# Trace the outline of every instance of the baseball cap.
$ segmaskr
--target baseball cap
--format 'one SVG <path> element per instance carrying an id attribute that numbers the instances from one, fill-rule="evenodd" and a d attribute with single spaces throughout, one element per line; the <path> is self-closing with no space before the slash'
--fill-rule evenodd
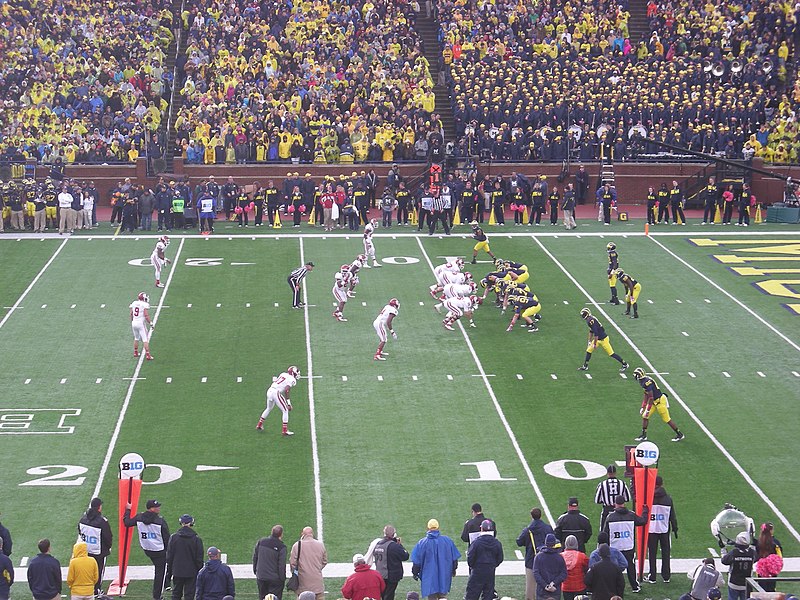
<path id="1" fill-rule="evenodd" d="M 493 524 L 491 520 L 487 519 L 486 519 L 481 522 L 480 527 L 481 531 L 492 531 L 493 529 Z"/>
<path id="2" fill-rule="evenodd" d="M 658 488 L 659 487 L 663 486 L 663 479 L 660 475 L 656 477 L 655 484 Z"/>
<path id="3" fill-rule="evenodd" d="M 406 599 L 407 600 L 419 600 L 419 593 L 418 593 L 414 591 L 409 591 L 411 592 L 407 592 Z"/>
<path id="4" fill-rule="evenodd" d="M 357 553 L 358 554 L 354 554 L 352 560 L 353 564 L 365 563 L 365 558 L 363 554 Z"/>
<path id="5" fill-rule="evenodd" d="M 209 547 L 207 552 L 208 556 L 219 556 L 220 552 L 218 548 L 214 546 L 210 546 L 212 547 Z"/>
<path id="6" fill-rule="evenodd" d="M 152 508 L 159 507 L 161 506 L 161 504 L 158 500 L 152 499 L 151 500 L 147 500 L 146 505 L 146 507 L 148 510 Z"/>
<path id="7" fill-rule="evenodd" d="M 185 525 L 194 523 L 194 519 L 191 515 L 187 514 L 183 514 L 179 519 L 180 523 Z"/>
<path id="8" fill-rule="evenodd" d="M 427 529 L 430 530 L 438 530 L 439 528 L 439 523 L 437 519 L 432 518 L 428 521 L 427 525 Z"/>
<path id="9" fill-rule="evenodd" d="M 617 504 L 620 505 L 625 504 L 625 499 L 623 495 L 617 495 L 614 500 L 616 505 Z"/>
<path id="10" fill-rule="evenodd" d="M 716 587 L 713 587 L 708 590 L 707 596 L 709 600 L 717 600 L 721 599 L 722 595 L 720 590 Z"/>
<path id="11" fill-rule="evenodd" d="M 545 545 L 548 547 L 553 547 L 557 544 L 557 539 L 554 534 L 550 533 L 548 533 L 545 538 Z"/>
<path id="12" fill-rule="evenodd" d="M 568 506 L 578 506 L 578 498 L 576 497 L 570 497 L 568 501 Z"/>
<path id="13" fill-rule="evenodd" d="M 746 532 L 741 532 L 736 537 L 735 542 L 737 545 L 750 546 L 750 535 Z"/>

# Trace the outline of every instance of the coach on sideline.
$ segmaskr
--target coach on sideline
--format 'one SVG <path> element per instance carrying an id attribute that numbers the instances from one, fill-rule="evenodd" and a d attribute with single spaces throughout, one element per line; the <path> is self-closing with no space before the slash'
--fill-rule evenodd
<path id="1" fill-rule="evenodd" d="M 300 294 L 302 289 L 301 284 L 308 272 L 312 271 L 314 267 L 314 263 L 310 261 L 292 271 L 287 279 L 288 284 L 292 290 L 293 295 L 292 308 L 296 309 L 301 308 L 306 305 L 300 300 Z"/>

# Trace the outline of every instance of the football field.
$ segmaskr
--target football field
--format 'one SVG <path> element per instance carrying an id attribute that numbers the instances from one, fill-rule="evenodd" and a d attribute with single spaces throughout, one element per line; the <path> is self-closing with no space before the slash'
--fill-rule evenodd
<path id="1" fill-rule="evenodd" d="M 515 539 L 537 505 L 553 523 L 573 495 L 597 529 L 600 509 L 593 504 L 595 486 L 640 432 L 641 389 L 631 374 L 636 366 L 653 375 L 670 400 L 670 412 L 687 439 L 671 444 L 672 431 L 657 417 L 650 421 L 649 437 L 661 450 L 659 470 L 676 507 L 681 532 L 672 553 L 678 559 L 702 558 L 715 546 L 708 523 L 730 501 L 759 523 L 772 520 L 787 557 L 800 556 L 800 487 L 795 460 L 800 450 L 800 229 L 775 224 L 734 231 L 694 226 L 641 235 L 638 226 L 601 230 L 594 223 L 574 231 L 509 228 L 488 231 L 494 254 L 529 265 L 531 286 L 543 304 L 538 332 L 506 331 L 512 311 L 502 316 L 490 298 L 475 314 L 476 327 L 445 331 L 428 290 L 434 266 L 461 255 L 477 281 L 494 267 L 485 253 L 469 265 L 473 243 L 462 227 L 452 236 L 426 236 L 407 229 L 379 230 L 374 239 L 381 268 L 365 269 L 340 323 L 333 318 L 333 273 L 363 250 L 360 234 L 270 233 L 172 237 L 164 289 L 155 289 L 149 258 L 157 236 L 121 237 L 96 234 L 59 238 L 0 238 L 4 285 L 0 289 L 0 351 L 6 365 L 0 374 L 1 519 L 14 535 L 14 564 L 36 553 L 36 540 L 48 536 L 62 565 L 67 563 L 78 520 L 95 493 L 105 499 L 105 513 L 114 522 L 117 509 L 117 464 L 123 453 L 138 452 L 147 462 L 142 499 L 157 498 L 173 532 L 182 513 L 192 513 L 205 544 L 220 546 L 231 564 L 248 565 L 254 543 L 276 523 L 284 524 L 288 545 L 310 524 L 324 540 L 332 563 L 346 563 L 392 522 L 410 550 L 432 516 L 440 520 L 442 532 L 456 539 L 474 501 L 495 521 L 509 562 L 517 562 Z M 290 365 L 299 365 L 302 377 L 292 392 L 291 437 L 280 436 L 280 413 L 274 410 L 259 433 L 255 428 L 269 382 Z M 605 246 L 616 242 L 622 268 L 642 283 L 638 321 L 623 316 L 624 306 L 609 305 Z M 128 306 L 140 291 L 150 294 L 153 362 L 133 358 Z M 600 350 L 581 373 L 588 329 L 578 313 L 588 306 L 605 326 L 615 350 L 631 365 L 626 374 Z M 392 296 L 400 300 L 396 340 L 388 339 L 386 362 L 372 361 L 378 341 L 371 322 Z M 305 281 L 306 309 L 292 310 L 287 274 L 306 260 L 317 265 Z M 150 564 L 134 541 L 132 565 Z M 116 542 L 109 563 L 116 565 Z"/>

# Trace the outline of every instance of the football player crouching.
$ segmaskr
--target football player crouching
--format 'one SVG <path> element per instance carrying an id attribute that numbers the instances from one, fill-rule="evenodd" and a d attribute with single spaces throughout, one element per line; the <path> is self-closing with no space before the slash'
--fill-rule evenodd
<path id="1" fill-rule="evenodd" d="M 439 298 L 440 302 L 433 307 L 437 312 L 441 312 L 441 309 L 445 300 L 452 298 L 464 298 L 476 293 L 477 286 L 474 281 L 470 281 L 462 284 L 446 284 L 442 290 L 442 294 Z"/>
<path id="2" fill-rule="evenodd" d="M 438 296 L 436 290 L 443 287 L 449 283 L 451 283 L 447 277 L 447 275 L 461 272 L 464 262 L 462 258 L 458 258 L 454 261 L 445 263 L 434 268 L 434 275 L 437 282 L 429 287 L 431 294 L 434 298 Z"/>
<path id="3" fill-rule="evenodd" d="M 349 271 L 350 275 L 349 280 L 349 286 L 347 292 L 347 296 L 351 298 L 355 297 L 355 288 L 359 283 L 358 273 L 364 266 L 366 259 L 366 255 L 360 254 L 349 264 Z"/>
<path id="4" fill-rule="evenodd" d="M 509 293 L 508 300 L 514 307 L 514 314 L 510 323 L 506 330 L 508 332 L 512 331 L 515 324 L 520 317 L 524 320 L 529 332 L 535 332 L 539 330 L 533 319 L 541 311 L 541 305 L 536 295 L 531 291 L 524 292 L 520 289 L 516 288 Z"/>
<path id="5" fill-rule="evenodd" d="M 442 304 L 448 311 L 446 317 L 442 322 L 445 329 L 454 331 L 453 324 L 463 316 L 469 318 L 469 327 L 477 327 L 472 317 L 480 302 L 480 298 L 476 295 L 471 295 L 467 297 L 457 297 L 445 299 Z"/>

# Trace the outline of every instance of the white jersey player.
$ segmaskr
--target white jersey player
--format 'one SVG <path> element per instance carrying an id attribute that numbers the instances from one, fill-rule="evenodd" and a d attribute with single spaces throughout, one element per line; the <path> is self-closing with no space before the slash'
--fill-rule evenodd
<path id="1" fill-rule="evenodd" d="M 161 271 L 165 264 L 171 263 L 171 261 L 165 257 L 165 251 L 170 242 L 168 236 L 162 236 L 158 241 L 151 255 L 151 262 L 155 270 L 156 287 L 164 288 L 164 284 L 161 283 Z"/>
<path id="2" fill-rule="evenodd" d="M 451 298 L 462 298 L 467 297 L 475 293 L 477 286 L 473 280 L 464 284 L 448 284 L 443 287 L 442 291 L 441 302 L 435 305 L 434 307 L 438 313 L 443 305 L 444 300 Z"/>
<path id="3" fill-rule="evenodd" d="M 378 219 L 371 219 L 365 226 L 363 235 L 364 251 L 366 258 L 364 262 L 364 267 L 370 268 L 369 261 L 372 260 L 372 266 L 377 267 L 381 266 L 377 261 L 375 257 L 375 247 L 372 238 L 375 230 L 378 225 Z"/>
<path id="4" fill-rule="evenodd" d="M 452 326 L 460 317 L 466 315 L 469 319 L 469 323 L 470 327 L 476 327 L 472 318 L 472 316 L 479 303 L 476 294 L 468 297 L 457 297 L 444 300 L 443 305 L 448 311 L 443 323 L 444 328 L 450 330 L 455 330 Z"/>
<path id="5" fill-rule="evenodd" d="M 348 297 L 355 297 L 355 288 L 359 282 L 358 272 L 365 266 L 366 258 L 365 254 L 360 254 L 349 264 L 349 270 L 350 274 L 349 281 L 349 288 L 347 293 Z"/>
<path id="6" fill-rule="evenodd" d="M 445 286 L 454 284 L 458 285 L 469 284 L 472 279 L 472 274 L 466 271 L 462 272 L 443 271 L 437 278 L 438 282 L 437 285 L 430 286 L 430 293 L 433 298 L 438 298 L 440 293 L 442 293 Z"/>
<path id="7" fill-rule="evenodd" d="M 140 292 L 136 300 L 130 304 L 130 317 L 134 340 L 134 357 L 139 357 L 139 341 L 143 343 L 146 360 L 154 360 L 149 350 L 149 345 L 150 333 L 152 330 L 152 323 L 148 312 L 150 307 L 148 294 Z"/>
<path id="8" fill-rule="evenodd" d="M 259 419 L 256 429 L 263 432 L 263 423 L 273 408 L 276 407 L 282 412 L 282 435 L 287 436 L 295 435 L 288 428 L 289 413 L 292 409 L 290 398 L 290 389 L 295 386 L 300 373 L 298 367 L 294 366 L 289 366 L 286 371 L 274 378 L 266 393 L 266 407 Z"/>
<path id="9" fill-rule="evenodd" d="M 381 311 L 374 321 L 373 326 L 379 338 L 379 344 L 373 359 L 383 361 L 388 354 L 382 351 L 390 334 L 396 341 L 397 335 L 393 328 L 393 321 L 399 312 L 399 301 L 395 298 L 391 298 L 389 302 Z"/>
<path id="10" fill-rule="evenodd" d="M 445 263 L 434 268 L 434 275 L 436 279 L 436 285 L 441 286 L 446 285 L 442 278 L 442 274 L 446 272 L 451 273 L 456 273 L 461 271 L 465 262 L 462 258 L 458 258 L 454 261 Z M 432 288 L 437 286 L 431 286 Z"/>
<path id="11" fill-rule="evenodd" d="M 348 320 L 343 317 L 343 310 L 348 298 L 348 291 L 350 283 L 350 265 L 346 264 L 341 266 L 341 270 L 334 275 L 334 284 L 332 289 L 332 293 L 337 303 L 337 307 L 332 313 L 334 318 L 341 322 L 345 322 Z"/>

